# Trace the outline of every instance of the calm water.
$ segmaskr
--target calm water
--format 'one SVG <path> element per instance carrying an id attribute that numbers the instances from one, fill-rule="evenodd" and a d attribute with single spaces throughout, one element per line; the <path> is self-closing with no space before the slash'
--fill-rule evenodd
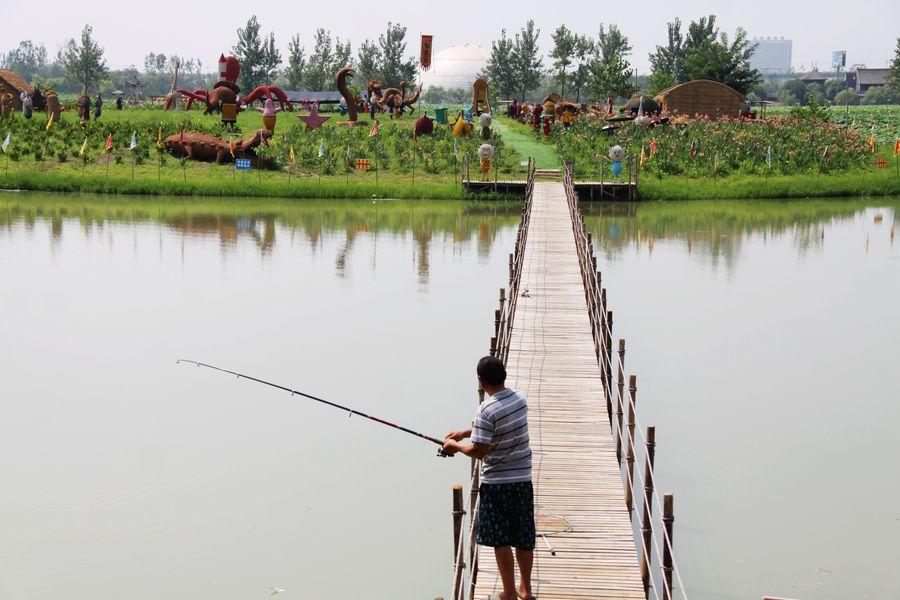
<path id="1" fill-rule="evenodd" d="M 469 419 L 474 405 L 473 360 L 484 352 L 516 227 L 518 206 L 433 202 L 192 202 L 10 194 L 0 197 L 0 455 L 0 599 L 265 598 L 274 584 L 296 598 L 428 598 L 447 591 L 450 568 L 450 485 L 467 481 L 466 462 L 437 459 L 426 442 L 245 381 L 173 363 L 182 356 L 239 368 L 439 435 Z M 676 492 L 677 554 L 692 598 L 891 598 L 900 596 L 900 584 L 891 574 L 900 555 L 900 477 L 895 464 L 900 411 L 896 376 L 900 250 L 889 236 L 900 202 L 709 203 L 594 206 L 589 217 L 615 316 L 615 334 L 628 338 L 627 366 L 639 375 L 639 418 L 657 426 L 659 487 Z"/>

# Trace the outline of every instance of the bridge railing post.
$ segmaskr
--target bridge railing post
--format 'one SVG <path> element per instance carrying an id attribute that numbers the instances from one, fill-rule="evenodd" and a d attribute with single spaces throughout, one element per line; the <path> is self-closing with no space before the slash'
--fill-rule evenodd
<path id="1" fill-rule="evenodd" d="M 633 508 L 633 476 L 635 456 L 634 451 L 634 437 L 635 419 L 636 393 L 637 387 L 635 374 L 629 377 L 629 385 L 630 401 L 628 402 L 627 417 L 627 428 L 625 457 L 626 461 L 626 479 L 625 494 L 626 506 L 631 517 Z"/>
<path id="2" fill-rule="evenodd" d="M 644 485 L 642 530 L 642 542 L 643 546 L 641 572 L 645 593 L 649 598 L 650 576 L 650 571 L 652 567 L 652 548 L 651 544 L 652 534 L 652 524 L 651 520 L 652 514 L 652 500 L 654 487 L 653 480 L 653 467 L 655 456 L 655 427 L 649 425 L 646 430 Z"/>
<path id="3" fill-rule="evenodd" d="M 673 578 L 673 552 L 674 498 L 673 494 L 669 493 L 663 495 L 663 513 L 662 520 L 664 527 L 666 536 L 663 542 L 663 550 L 662 565 L 664 577 L 664 596 L 666 600 L 672 600 Z"/>

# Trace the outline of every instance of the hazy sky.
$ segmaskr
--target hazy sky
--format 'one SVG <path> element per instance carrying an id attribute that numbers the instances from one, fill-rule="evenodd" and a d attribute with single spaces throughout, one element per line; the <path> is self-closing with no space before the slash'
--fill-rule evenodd
<path id="1" fill-rule="evenodd" d="M 354 52 L 362 39 L 377 36 L 389 19 L 408 26 L 408 51 L 418 53 L 418 33 L 432 33 L 435 37 L 435 50 L 467 43 L 490 45 L 503 28 L 516 32 L 530 16 L 541 30 L 542 47 L 549 48 L 551 31 L 563 23 L 582 33 L 596 35 L 598 23 L 617 23 L 635 47 L 631 60 L 641 74 L 649 71 L 648 53 L 666 39 L 666 22 L 678 16 L 684 22 L 712 13 L 718 16 L 721 29 L 731 32 L 740 25 L 752 36 L 783 36 L 793 40 L 793 68 L 809 69 L 814 62 L 824 69 L 830 65 L 831 50 L 847 49 L 847 64 L 863 63 L 870 67 L 886 66 L 900 35 L 900 0 L 883 0 L 798 2 L 787 0 L 758 0 L 754 2 L 716 2 L 709 0 L 578 3 L 537 2 L 530 0 L 485 3 L 468 0 L 447 3 L 421 2 L 365 2 L 361 1 L 293 3 L 220 1 L 148 2 L 119 2 L 101 4 L 56 0 L 37 3 L 32 0 L 0 0 L 0 50 L 6 51 L 25 38 L 45 43 L 52 55 L 65 39 L 76 37 L 85 22 L 93 26 L 97 40 L 105 47 L 109 67 L 142 66 L 145 55 L 152 51 L 198 58 L 213 69 L 220 52 L 229 50 L 236 40 L 235 30 L 255 12 L 265 32 L 272 31 L 285 59 L 289 36 L 298 32 L 307 48 L 316 27 L 325 27 L 343 39 L 352 39 Z"/>

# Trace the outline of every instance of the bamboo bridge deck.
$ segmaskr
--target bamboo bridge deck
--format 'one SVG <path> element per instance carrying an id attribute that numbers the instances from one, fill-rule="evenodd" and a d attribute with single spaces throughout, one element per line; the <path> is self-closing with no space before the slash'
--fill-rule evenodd
<path id="1" fill-rule="evenodd" d="M 555 557 L 540 537 L 537 541 L 533 579 L 534 594 L 542 600 L 621 599 L 646 599 L 613 436 L 607 414 L 607 406 L 592 331 L 564 184 L 536 182 L 515 309 L 515 325 L 511 331 L 507 364 L 509 384 L 528 398 L 538 532 L 542 520 L 564 518 L 572 530 L 547 538 L 556 551 Z M 474 599 L 483 600 L 502 591 L 491 548 L 479 548 Z"/>

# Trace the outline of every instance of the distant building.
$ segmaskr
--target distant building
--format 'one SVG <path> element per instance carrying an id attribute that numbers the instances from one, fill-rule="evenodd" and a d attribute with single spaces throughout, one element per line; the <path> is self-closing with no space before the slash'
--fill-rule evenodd
<path id="1" fill-rule="evenodd" d="M 478 45 L 471 44 L 463 46 L 452 46 L 434 54 L 431 68 L 421 74 L 421 82 L 425 90 L 434 87 L 441 87 L 447 89 L 461 88 L 471 89 L 473 82 L 478 78 L 478 74 L 485 68 L 490 58 L 491 50 Z"/>
<path id="2" fill-rule="evenodd" d="M 824 74 L 819 72 L 817 68 L 814 69 L 802 77 L 801 80 L 806 84 L 816 83 L 819 84 L 824 84 L 827 78 Z"/>
<path id="3" fill-rule="evenodd" d="M 792 47 L 792 40 L 772 37 L 755 38 L 751 41 L 757 45 L 750 59 L 751 67 L 758 70 L 762 75 L 788 73 L 791 69 Z"/>
<path id="4" fill-rule="evenodd" d="M 891 70 L 887 68 L 876 68 L 870 69 L 863 66 L 856 66 L 847 71 L 845 78 L 846 83 L 848 87 L 855 88 L 858 94 L 863 95 L 870 87 L 878 87 L 885 86 Z"/>

